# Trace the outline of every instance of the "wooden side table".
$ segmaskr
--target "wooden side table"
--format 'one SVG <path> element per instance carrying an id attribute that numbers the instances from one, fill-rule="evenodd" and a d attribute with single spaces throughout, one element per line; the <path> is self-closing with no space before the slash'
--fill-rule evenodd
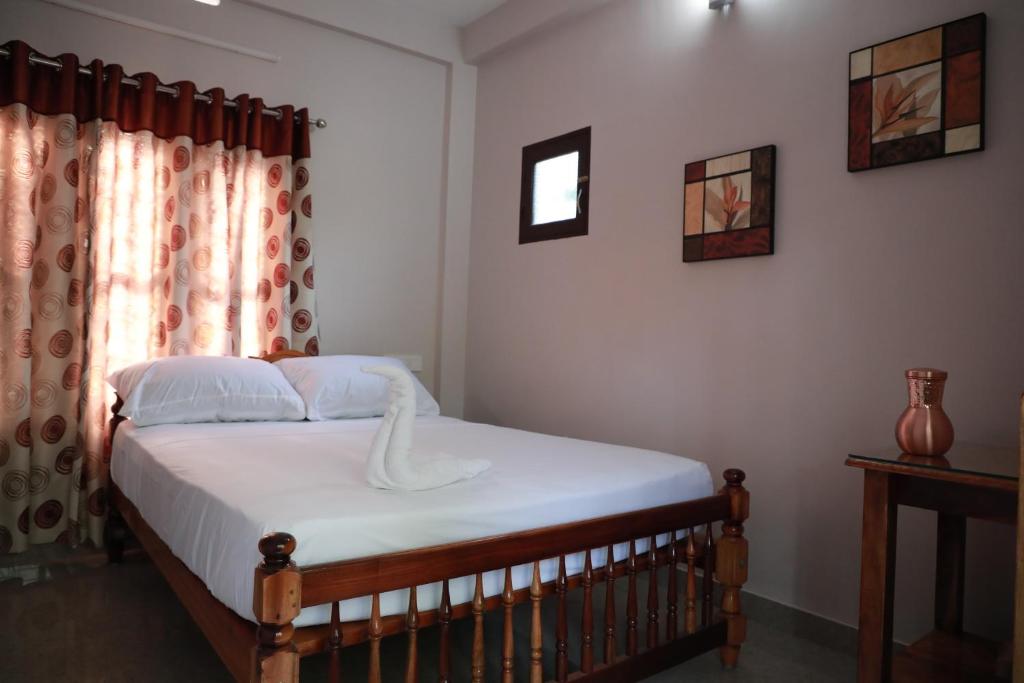
<path id="1" fill-rule="evenodd" d="M 1012 450 L 957 444 L 945 458 L 922 458 L 897 452 L 848 456 L 845 465 L 864 469 L 864 490 L 858 659 L 858 683 L 883 683 L 895 680 L 943 681 L 996 679 L 998 644 L 963 632 L 963 616 L 966 521 L 969 517 L 1016 524 L 1019 475 L 1017 454 Z M 906 649 L 893 669 L 892 624 L 897 514 L 899 504 L 938 511 L 935 604 L 935 630 Z"/>

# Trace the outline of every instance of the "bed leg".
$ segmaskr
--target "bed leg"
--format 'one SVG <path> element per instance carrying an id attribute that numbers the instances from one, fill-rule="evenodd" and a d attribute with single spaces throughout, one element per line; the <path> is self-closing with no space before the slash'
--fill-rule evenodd
<path id="1" fill-rule="evenodd" d="M 289 534 L 277 532 L 265 535 L 259 542 L 259 549 L 264 558 L 262 563 L 255 569 L 253 610 L 259 625 L 257 631 L 258 644 L 254 647 L 251 683 L 299 683 L 299 656 L 292 639 L 294 632 L 293 620 L 298 616 L 301 608 L 301 575 L 290 557 L 296 546 L 296 539 Z"/>
<path id="2" fill-rule="evenodd" d="M 749 492 L 742 486 L 745 476 L 743 471 L 736 469 L 727 469 L 724 474 L 727 483 L 722 492 L 730 497 L 730 516 L 722 524 L 722 536 L 716 545 L 715 572 L 722 589 L 721 613 L 727 624 L 726 644 L 719 649 L 723 665 L 728 669 L 736 666 L 741 646 L 746 636 L 746 616 L 741 612 L 740 591 L 748 576 L 748 542 L 743 536 L 743 523 L 749 516 Z"/>
<path id="3" fill-rule="evenodd" d="M 127 532 L 127 526 L 116 506 L 110 506 L 104 529 L 104 543 L 107 554 L 108 562 L 112 564 L 118 564 L 122 562 Z"/>

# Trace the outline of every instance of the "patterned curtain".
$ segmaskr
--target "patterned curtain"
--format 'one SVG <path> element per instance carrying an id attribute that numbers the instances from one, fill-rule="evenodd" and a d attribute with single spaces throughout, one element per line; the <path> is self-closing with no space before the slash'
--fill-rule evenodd
<path id="1" fill-rule="evenodd" d="M 80 75 L 74 55 L 61 55 L 61 70 L 30 64 L 28 45 L 8 42 L 11 57 L 0 64 L 0 390 L 0 553 L 23 550 L 35 542 L 101 540 L 110 460 L 105 433 L 112 396 L 104 378 L 123 365 L 170 354 L 251 355 L 292 347 L 318 353 L 313 277 L 308 114 L 284 105 L 279 119 L 264 114 L 262 101 L 241 96 L 236 107 L 226 106 L 222 89 L 207 91 L 211 103 L 196 102 L 193 83 L 175 83 L 176 95 L 161 92 L 152 73 L 132 76 L 140 85 L 121 84 L 122 68 L 93 61 L 90 76 Z"/>

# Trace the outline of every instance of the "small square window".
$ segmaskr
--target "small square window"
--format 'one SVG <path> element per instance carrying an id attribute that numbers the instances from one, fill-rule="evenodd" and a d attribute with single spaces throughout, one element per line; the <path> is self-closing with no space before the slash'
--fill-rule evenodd
<path id="1" fill-rule="evenodd" d="M 579 152 L 571 153 L 543 160 L 534 165 L 533 181 L 532 226 L 542 225 L 554 222 L 575 219 L 577 212 Z"/>
<path id="2" fill-rule="evenodd" d="M 588 234 L 588 203 L 590 140 L 590 127 L 528 146 L 523 148 L 520 226 L 519 244 Z"/>

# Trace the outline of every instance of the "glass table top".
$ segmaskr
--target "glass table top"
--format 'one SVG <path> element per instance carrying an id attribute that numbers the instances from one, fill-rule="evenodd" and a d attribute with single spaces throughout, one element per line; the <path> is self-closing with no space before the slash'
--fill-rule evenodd
<path id="1" fill-rule="evenodd" d="M 991 477 L 1015 481 L 1019 480 L 1020 464 L 1020 456 L 1017 449 L 962 442 L 956 442 L 949 452 L 939 457 L 916 456 L 904 453 L 897 447 L 863 450 L 857 453 L 850 453 L 849 457 L 854 460 L 887 464 L 895 464 Z"/>

